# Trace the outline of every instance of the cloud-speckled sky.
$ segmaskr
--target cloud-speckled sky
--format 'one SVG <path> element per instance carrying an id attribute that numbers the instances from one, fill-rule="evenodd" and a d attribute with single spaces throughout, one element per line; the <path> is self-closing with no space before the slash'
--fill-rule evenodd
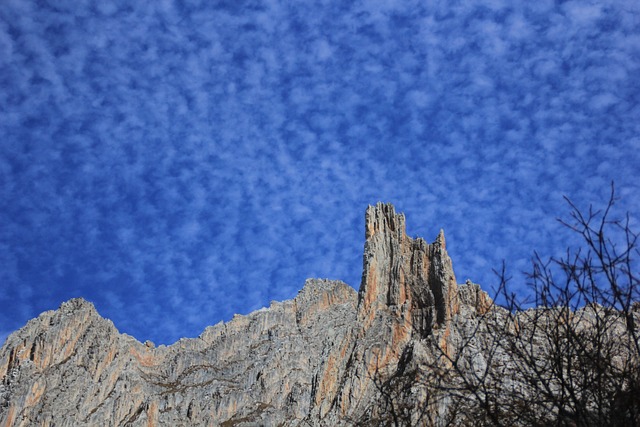
<path id="1" fill-rule="evenodd" d="M 111 0 L 3 0 L 0 10 L 0 340 L 34 316 L 76 296 L 86 297 L 123 332 L 161 344 L 198 335 L 206 326 L 296 295 L 307 277 L 342 279 L 357 289 L 361 277 L 365 206 L 380 201 L 392 202 L 407 215 L 408 233 L 432 241 L 443 227 L 458 280 L 471 279 L 490 289 L 495 280 L 492 270 L 504 259 L 516 278 L 535 249 L 546 255 L 562 249 L 569 240 L 554 219 L 569 210 L 561 197 L 566 194 L 583 207 L 606 200 L 611 180 L 616 182 L 622 212 L 638 213 L 640 181 L 640 7 L 638 0 L 568 1 L 392 1 L 169 0 L 142 2 Z"/>

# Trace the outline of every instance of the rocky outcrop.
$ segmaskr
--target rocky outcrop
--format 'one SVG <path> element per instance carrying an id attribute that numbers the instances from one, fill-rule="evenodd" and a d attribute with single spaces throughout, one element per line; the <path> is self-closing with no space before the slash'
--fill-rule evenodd
<path id="1" fill-rule="evenodd" d="M 396 213 L 391 204 L 377 204 L 366 209 L 365 246 L 362 281 L 359 292 L 339 281 L 309 279 L 294 300 L 272 303 L 270 307 L 209 327 L 196 339 L 183 339 L 170 346 L 155 347 L 119 333 L 111 322 L 99 316 L 93 305 L 79 298 L 66 302 L 56 311 L 45 312 L 9 337 L 0 351 L 0 426 L 94 426 L 218 425 L 223 426 L 286 425 L 348 425 L 376 411 L 374 404 L 381 395 L 376 380 L 407 368 L 428 335 L 448 336 L 451 322 L 464 304 L 468 312 L 480 313 L 489 307 L 489 298 L 475 285 L 457 286 L 442 231 L 432 244 L 406 236 L 404 215 Z"/>
<path id="2" fill-rule="evenodd" d="M 375 403 L 380 392 L 375 379 L 390 376 L 403 368 L 401 361 L 411 350 L 414 341 L 424 338 L 435 328 L 445 328 L 452 315 L 458 311 L 457 288 L 450 258 L 446 252 L 444 235 L 441 231 L 434 243 L 428 245 L 422 238 L 412 239 L 406 235 L 404 214 L 397 214 L 392 204 L 379 204 L 367 208 L 365 220 L 365 244 L 362 281 L 358 295 L 357 322 L 352 332 L 354 344 L 353 349 L 347 360 L 348 365 L 340 381 L 340 392 L 332 399 L 333 405 L 328 412 L 332 421 L 362 419 L 363 414 L 376 410 Z M 324 420 L 328 415 L 321 411 L 315 420 Z"/>
<path id="3" fill-rule="evenodd" d="M 119 334 L 111 321 L 99 317 L 92 304 L 80 299 L 74 299 L 64 303 L 57 311 L 45 312 L 8 338 L 2 349 L 0 364 L 0 374 L 2 381 L 0 388 L 0 412 L 3 426 L 20 425 L 66 425 L 95 423 L 96 416 L 113 417 L 123 421 L 129 420 L 146 399 L 147 390 L 139 369 L 149 358 L 148 349 L 131 337 Z"/>
<path id="4" fill-rule="evenodd" d="M 366 216 L 366 237 L 362 283 L 360 288 L 359 311 L 360 320 L 367 323 L 381 310 L 391 311 L 395 317 L 404 319 L 413 332 L 425 336 L 435 327 L 443 326 L 457 310 L 457 285 L 451 262 L 446 250 L 444 234 L 442 230 L 433 244 L 427 244 L 422 238 L 412 239 L 406 235 L 404 214 L 396 214 L 393 205 L 378 204 L 367 209 Z"/>
<path id="5" fill-rule="evenodd" d="M 273 304 L 268 308 L 208 328 L 197 339 L 183 339 L 168 347 L 146 345 L 118 332 L 110 321 L 101 318 L 90 303 L 78 298 L 63 304 L 58 311 L 43 314 L 9 337 L 2 351 L 2 399 L 0 406 L 2 425 L 145 425 L 275 425 L 286 419 L 293 426 L 306 417 L 315 400 L 319 400 L 334 374 L 330 360 L 338 358 L 340 343 L 355 322 L 356 292 L 343 282 L 308 280 L 296 299 Z"/>

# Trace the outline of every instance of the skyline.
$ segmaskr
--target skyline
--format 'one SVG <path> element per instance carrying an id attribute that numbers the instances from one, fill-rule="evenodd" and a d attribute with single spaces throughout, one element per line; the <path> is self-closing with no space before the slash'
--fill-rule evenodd
<path id="1" fill-rule="evenodd" d="M 525 289 L 522 274 L 535 250 L 544 256 L 561 254 L 576 240 L 554 220 L 570 212 L 563 195 L 583 209 L 606 204 L 612 180 L 620 197 L 615 215 L 631 214 L 631 225 L 638 231 L 640 143 L 640 4 L 634 1 L 446 2 L 399 1 L 315 2 L 251 1 L 163 1 L 135 5 L 124 1 L 55 1 L 7 0 L 0 14 L 0 341 L 44 310 L 56 309 L 64 300 L 79 296 L 93 302 L 101 315 L 138 340 L 169 344 L 182 337 L 197 337 L 205 327 L 295 296 L 308 277 L 339 279 L 358 289 L 362 265 L 365 208 L 379 201 L 389 202 L 406 215 L 407 234 L 432 242 L 443 228 L 458 283 L 470 279 L 489 291 L 496 282 L 493 270 L 505 262 L 517 289 Z"/>

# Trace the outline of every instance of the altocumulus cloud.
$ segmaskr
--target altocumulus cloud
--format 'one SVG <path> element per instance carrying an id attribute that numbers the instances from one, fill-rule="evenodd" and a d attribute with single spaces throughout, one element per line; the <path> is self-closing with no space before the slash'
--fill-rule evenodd
<path id="1" fill-rule="evenodd" d="M 162 1 L 156 2 L 6 0 L 0 10 L 0 321 L 4 334 L 69 297 L 84 296 L 126 333 L 167 344 L 182 336 L 196 336 L 208 325 L 295 295 L 307 276 L 341 279 L 359 286 L 365 205 L 388 200 L 406 213 L 410 233 L 432 240 L 443 227 L 459 280 L 470 278 L 490 288 L 494 280 L 491 270 L 505 258 L 516 274 L 524 268 L 533 249 L 553 255 L 569 241 L 552 219 L 567 210 L 561 196 L 568 195 L 583 207 L 603 200 L 613 179 L 622 197 L 620 211 L 638 212 L 638 168 L 640 164 L 640 31 L 640 4 L 635 1 L 506 2 L 339 1 Z"/>

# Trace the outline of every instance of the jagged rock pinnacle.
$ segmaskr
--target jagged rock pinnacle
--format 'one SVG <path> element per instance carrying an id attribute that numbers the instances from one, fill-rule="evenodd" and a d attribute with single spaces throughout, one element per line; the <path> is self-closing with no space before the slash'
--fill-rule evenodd
<path id="1" fill-rule="evenodd" d="M 412 329 L 423 334 L 428 333 L 432 327 L 444 324 L 457 309 L 457 286 L 450 259 L 446 251 L 444 233 L 442 229 L 433 244 L 427 244 L 422 238 L 412 239 L 406 235 L 404 214 L 396 214 L 394 207 L 390 204 L 379 203 L 374 206 L 369 206 L 366 212 L 366 238 L 362 279 L 359 295 L 359 316 L 364 320 L 372 318 L 377 310 L 390 310 L 407 319 Z"/>

